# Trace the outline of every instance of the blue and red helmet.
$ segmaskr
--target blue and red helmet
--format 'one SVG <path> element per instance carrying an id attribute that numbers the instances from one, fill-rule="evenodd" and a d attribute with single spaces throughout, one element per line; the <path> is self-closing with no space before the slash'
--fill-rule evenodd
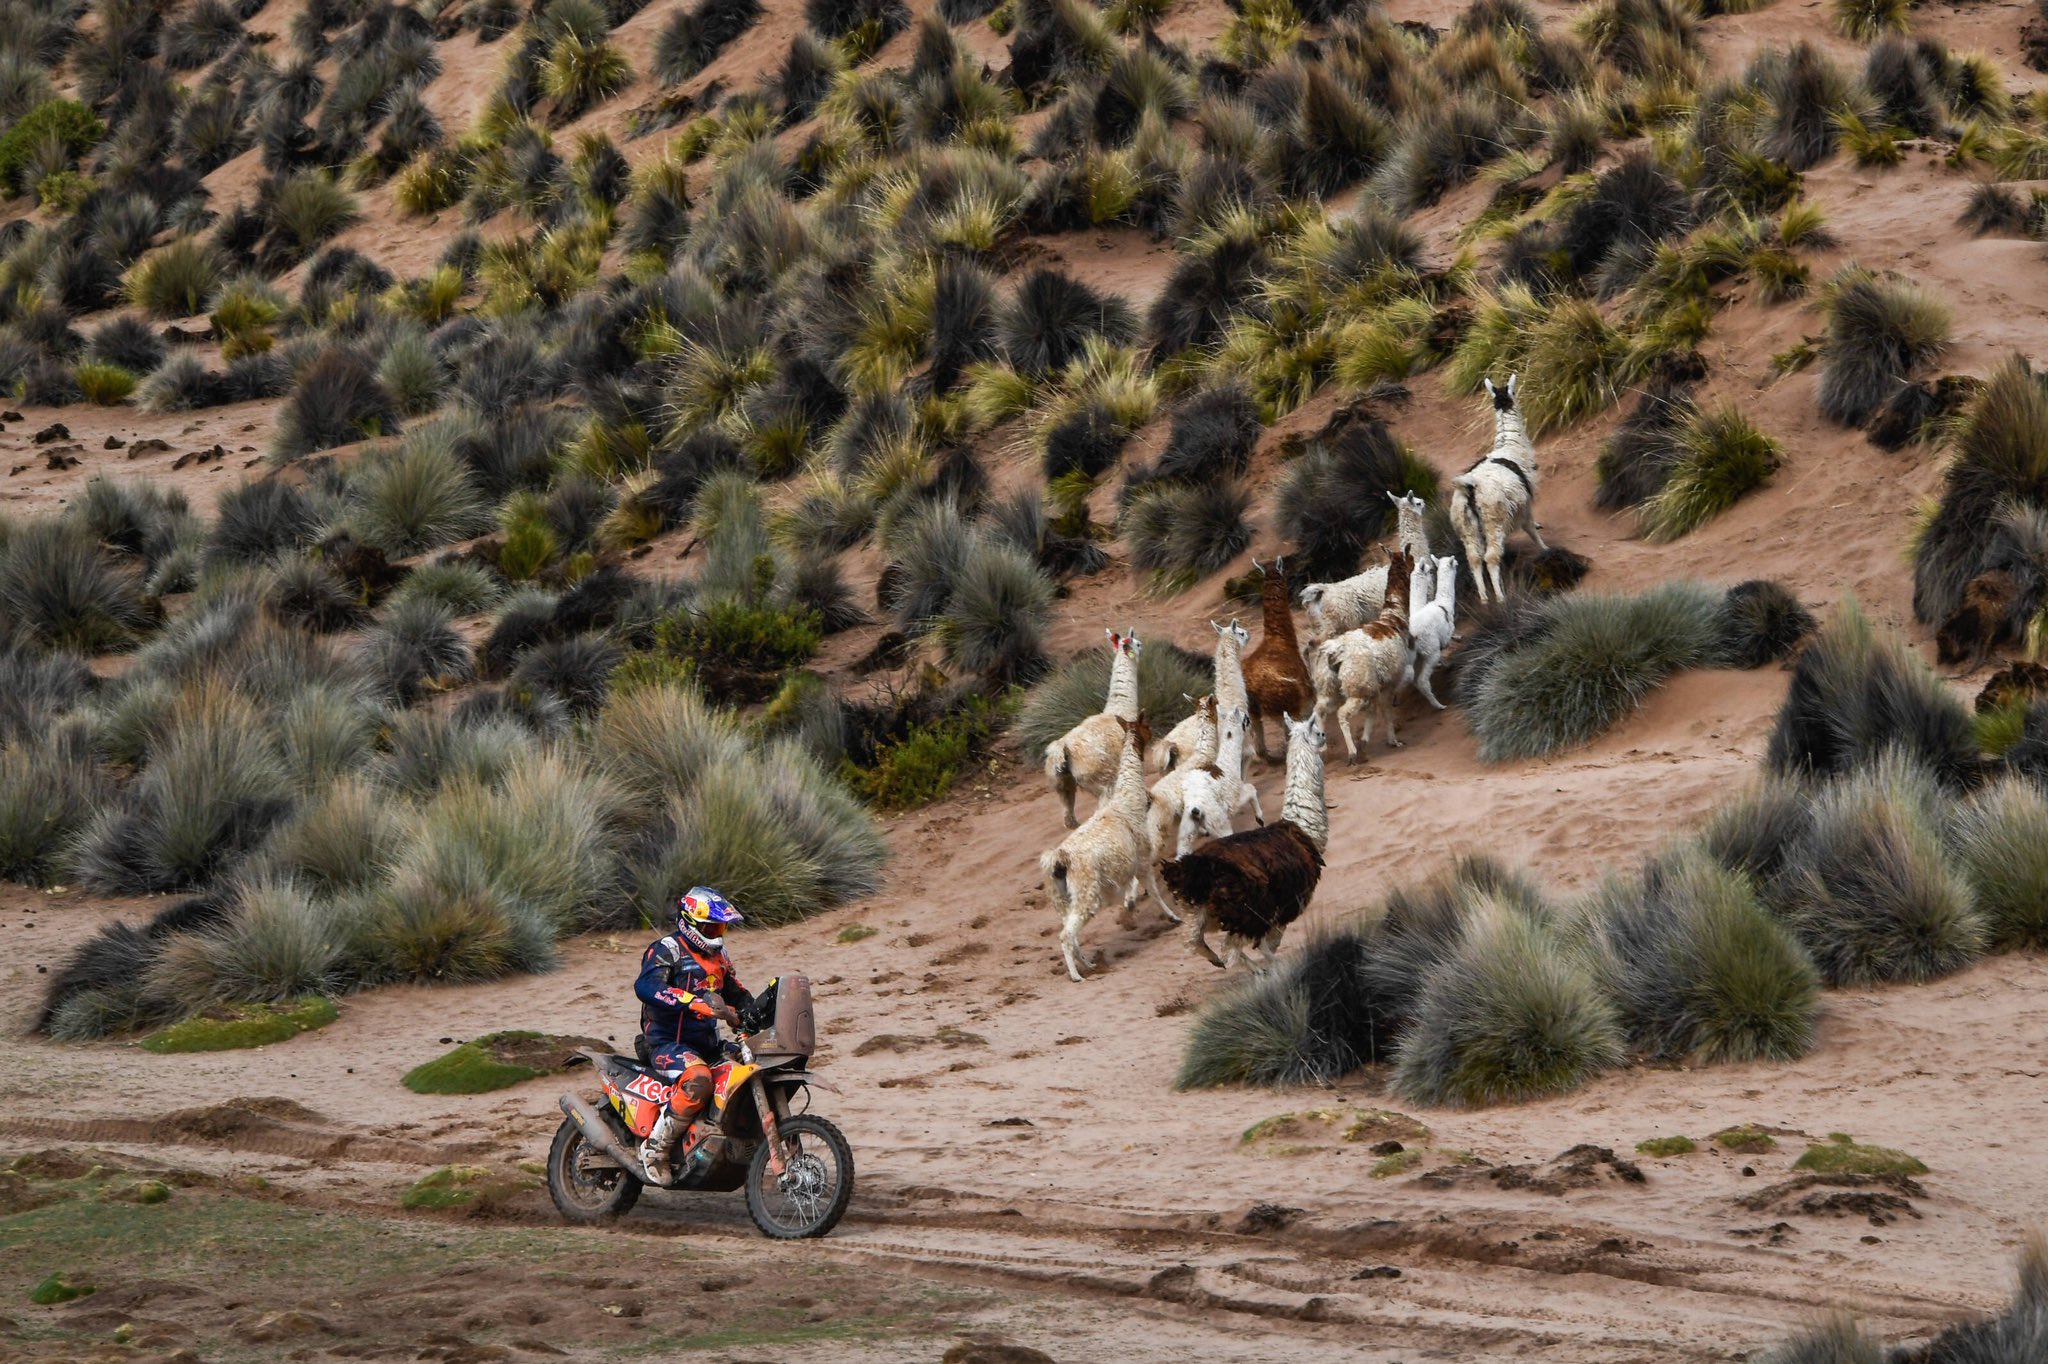
<path id="1" fill-rule="evenodd" d="M 718 892 L 707 887 L 697 886 L 681 897 L 676 904 L 677 927 L 702 930 L 714 925 L 719 926 L 713 936 L 722 934 L 724 926 L 743 922 L 743 915 Z"/>

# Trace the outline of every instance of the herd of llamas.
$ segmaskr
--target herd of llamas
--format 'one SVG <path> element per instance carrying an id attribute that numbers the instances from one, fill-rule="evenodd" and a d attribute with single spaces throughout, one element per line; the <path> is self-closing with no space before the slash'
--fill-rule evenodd
<path id="1" fill-rule="evenodd" d="M 1405 686 L 1441 710 L 1431 682 L 1455 634 L 1458 560 L 1429 552 L 1422 499 L 1412 492 L 1396 498 L 1398 545 L 1384 560 L 1343 581 L 1309 584 L 1300 594 L 1313 628 L 1305 651 L 1296 632 L 1283 558 L 1260 565 L 1263 637 L 1248 653 L 1249 633 L 1235 621 L 1216 625 L 1213 690 L 1157 745 L 1139 701 L 1138 665 L 1142 644 L 1135 632 L 1107 631 L 1113 666 L 1103 707 L 1046 747 L 1043 766 L 1071 832 L 1039 861 L 1048 900 L 1061 913 L 1061 950 L 1070 979 L 1079 982 L 1100 963 L 1082 952 L 1079 934 L 1092 917 L 1119 894 L 1126 925 L 1147 889 L 1169 921 L 1185 925 L 1189 946 L 1226 970 L 1257 949 L 1270 964 L 1288 927 L 1306 910 L 1319 880 L 1328 834 L 1323 752 L 1332 719 L 1354 765 L 1378 727 L 1396 748 L 1393 705 Z M 1545 548 L 1533 513 L 1539 466 L 1517 399 L 1517 375 L 1502 385 L 1484 381 L 1496 422 L 1492 448 L 1450 484 L 1450 516 L 1481 602 L 1505 597 L 1502 563 L 1508 536 L 1520 527 Z M 1270 763 L 1265 720 L 1279 716 L 1286 730 L 1284 796 L 1279 820 L 1270 825 L 1248 773 L 1247 743 Z M 1084 790 L 1099 802 L 1087 821 L 1077 821 L 1074 802 Z M 1219 957 L 1206 938 L 1212 928 L 1224 934 L 1226 954 Z M 1235 832 L 1237 817 L 1249 805 L 1256 827 Z M 1161 774 L 1147 786 L 1148 753 Z"/>

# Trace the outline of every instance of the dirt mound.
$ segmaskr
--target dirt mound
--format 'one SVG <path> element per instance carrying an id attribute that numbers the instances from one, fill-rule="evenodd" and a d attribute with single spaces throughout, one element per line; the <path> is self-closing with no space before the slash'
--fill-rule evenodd
<path id="1" fill-rule="evenodd" d="M 1911 1200 L 1928 1196 L 1925 1188 L 1910 1175 L 1890 1174 L 1801 1174 L 1734 1200 L 1744 1210 L 1826 1217 L 1860 1217 L 1879 1227 L 1895 1222 L 1903 1215 L 1918 1220 L 1922 1216 Z"/>

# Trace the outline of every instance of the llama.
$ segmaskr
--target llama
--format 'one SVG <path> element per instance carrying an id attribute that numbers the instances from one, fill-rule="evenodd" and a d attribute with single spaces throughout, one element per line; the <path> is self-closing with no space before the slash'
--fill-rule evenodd
<path id="1" fill-rule="evenodd" d="M 1386 563 L 1372 565 L 1350 578 L 1328 583 L 1312 583 L 1302 590 L 1302 603 L 1311 620 L 1312 646 L 1372 620 L 1383 608 L 1388 575 Z M 1399 551 L 1415 560 L 1429 557 L 1430 549 L 1424 524 L 1426 506 L 1421 497 L 1411 491 L 1399 498 L 1387 493 L 1397 510 Z"/>
<path id="2" fill-rule="evenodd" d="M 1078 790 L 1087 790 L 1100 801 L 1116 780 L 1123 737 L 1119 722 L 1136 722 L 1139 712 L 1138 663 L 1142 645 L 1135 633 L 1121 634 L 1105 629 L 1114 657 L 1103 711 L 1083 721 L 1046 748 L 1043 765 L 1048 780 L 1063 803 L 1066 828 L 1076 828 L 1075 801 Z"/>
<path id="3" fill-rule="evenodd" d="M 1266 742 L 1264 716 L 1308 712 L 1316 700 L 1301 653 L 1290 609 L 1283 557 L 1276 557 L 1270 569 L 1252 560 L 1262 575 L 1263 636 L 1258 646 L 1242 660 L 1251 737 L 1261 760 L 1273 761 Z"/>
<path id="4" fill-rule="evenodd" d="M 1435 580 L 1433 597 L 1416 605 L 1412 594 L 1409 625 L 1412 647 L 1409 681 L 1433 708 L 1443 710 L 1445 706 L 1434 694 L 1430 681 L 1455 633 L 1456 559 L 1447 556 L 1434 559 Z"/>
<path id="5" fill-rule="evenodd" d="M 1217 701 L 1213 694 L 1191 699 L 1183 692 L 1183 698 L 1193 700 L 1195 709 L 1173 729 L 1154 749 L 1155 753 L 1164 750 L 1168 755 L 1161 766 L 1163 771 L 1170 772 L 1181 766 L 1192 763 L 1197 765 L 1213 761 L 1218 745 Z"/>
<path id="6" fill-rule="evenodd" d="M 1039 859 L 1048 900 L 1062 914 L 1061 947 L 1070 978 L 1078 982 L 1099 965 L 1099 958 L 1084 962 L 1079 945 L 1079 931 L 1115 893 L 1123 896 L 1122 916 L 1127 924 L 1135 907 L 1141 873 L 1149 859 L 1150 846 L 1145 821 L 1147 802 L 1143 763 L 1147 735 L 1142 712 L 1135 722 L 1112 716 L 1122 739 L 1115 784 L 1090 818 Z"/>
<path id="7" fill-rule="evenodd" d="M 1482 602 L 1504 598 L 1505 589 L 1501 566 L 1509 534 L 1518 526 L 1527 531 L 1541 549 L 1548 550 L 1532 513 L 1538 478 L 1537 462 L 1516 397 L 1518 376 L 1511 375 L 1503 387 L 1484 380 L 1495 411 L 1496 435 L 1493 450 L 1452 481 L 1451 516 Z"/>
<path id="8" fill-rule="evenodd" d="M 1241 710 L 1225 720 L 1223 750 L 1212 767 L 1191 772 L 1182 789 L 1179 808 L 1171 813 L 1169 824 L 1156 811 L 1153 817 L 1156 848 L 1162 842 L 1161 829 L 1179 828 L 1174 855 L 1185 855 L 1199 837 L 1222 837 L 1232 833 L 1235 815 L 1249 803 L 1259 826 L 1265 824 L 1262 802 L 1254 785 L 1233 772 L 1229 761 L 1230 739 L 1235 736 L 1240 753 L 1249 715 Z"/>
<path id="9" fill-rule="evenodd" d="M 1216 704 L 1223 710 L 1245 705 L 1245 687 L 1242 668 L 1243 647 L 1249 640 L 1248 632 L 1233 618 L 1228 625 L 1210 624 L 1218 637 L 1215 649 L 1213 694 Z M 1197 720 L 1193 715 L 1176 725 L 1159 746 L 1162 772 L 1171 772 L 1196 749 Z"/>
<path id="10" fill-rule="evenodd" d="M 1410 566 L 1398 551 L 1393 562 L 1386 606 L 1375 620 L 1323 644 L 1316 653 L 1319 722 L 1335 708 L 1338 729 L 1345 740 L 1350 764 L 1360 762 L 1360 743 L 1369 743 L 1377 719 L 1384 718 L 1389 747 L 1400 747 L 1394 728 L 1393 704 L 1399 685 L 1412 666 L 1412 642 L 1409 631 L 1409 601 L 1412 595 L 1427 591 L 1437 569 L 1433 560 Z M 1360 711 L 1368 712 L 1363 737 L 1354 742 L 1353 725 Z"/>
<path id="11" fill-rule="evenodd" d="M 1327 737 L 1316 715 L 1299 721 L 1283 713 L 1288 736 L 1285 794 L 1281 818 L 1273 824 L 1224 837 L 1188 852 L 1159 868 L 1163 879 L 1186 907 L 1189 945 L 1221 968 L 1248 959 L 1249 948 L 1257 946 L 1269 964 L 1275 957 L 1285 930 L 1306 909 L 1319 880 L 1328 833 L 1322 754 Z M 1205 937 L 1211 927 L 1224 931 L 1227 957 L 1220 959 Z"/>

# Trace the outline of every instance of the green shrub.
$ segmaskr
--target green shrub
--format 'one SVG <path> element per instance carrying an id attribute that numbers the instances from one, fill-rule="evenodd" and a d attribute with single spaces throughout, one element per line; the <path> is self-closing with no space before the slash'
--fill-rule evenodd
<path id="1" fill-rule="evenodd" d="M 324 170 L 310 169 L 294 173 L 277 188 L 268 210 L 277 234 L 291 242 L 301 254 L 308 253 L 316 246 L 356 222 L 360 216 L 353 197 Z"/>
<path id="2" fill-rule="evenodd" d="M 682 608 L 657 626 L 657 646 L 706 668 L 719 668 L 770 674 L 799 664 L 815 655 L 824 638 L 815 612 L 774 606 L 750 606 L 729 598 L 714 601 L 701 608 Z"/>
<path id="3" fill-rule="evenodd" d="M 144 1050 L 159 1054 L 171 1054 L 236 1050 L 270 1045 L 328 1025 L 338 1017 L 338 1011 L 331 1000 L 315 997 L 284 1004 L 249 1004 L 216 1007 L 200 1015 L 169 1026 L 141 1040 Z"/>
<path id="4" fill-rule="evenodd" d="M 84 105 L 72 100 L 56 99 L 43 102 L 16 121 L 0 139 L 0 184 L 10 195 L 26 193 L 33 185 L 21 183 L 22 173 L 36 161 L 44 144 L 55 141 L 68 160 L 74 160 L 106 136 L 106 126 Z"/>
<path id="5" fill-rule="evenodd" d="M 992 732 L 992 709 L 987 702 L 976 697 L 965 710 L 928 725 L 914 727 L 904 739 L 883 745 L 871 766 L 863 768 L 847 762 L 842 769 L 849 783 L 870 805 L 887 810 L 904 810 L 943 800 L 972 754 L 989 739 Z"/>
<path id="6" fill-rule="evenodd" d="M 132 394 L 138 382 L 135 375 L 117 365 L 89 361 L 79 363 L 74 370 L 74 379 L 81 393 L 86 400 L 97 405 L 108 406 L 119 404 Z"/>

